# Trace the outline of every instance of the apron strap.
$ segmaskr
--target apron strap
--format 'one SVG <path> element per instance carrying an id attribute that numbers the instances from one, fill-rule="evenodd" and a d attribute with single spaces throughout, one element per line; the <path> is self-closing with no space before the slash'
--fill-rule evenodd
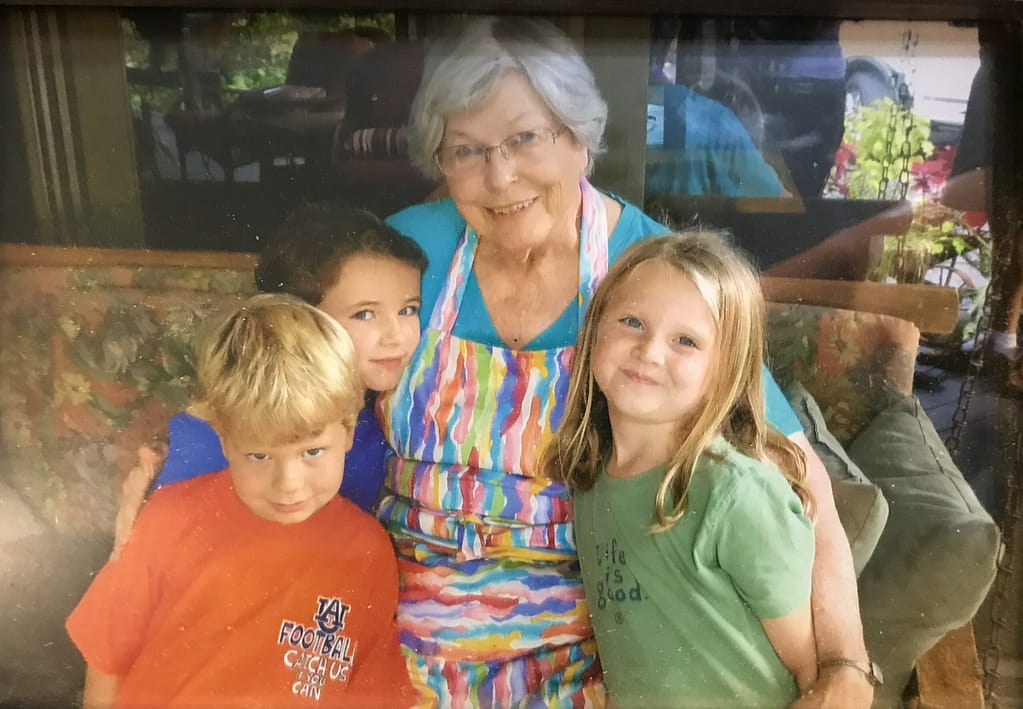
<path id="1" fill-rule="evenodd" d="M 429 327 L 447 333 L 451 332 L 458 315 L 468 279 L 471 273 L 478 238 L 475 231 L 466 225 L 460 238 L 454 254 L 443 286 L 431 313 Z"/>
<path id="2" fill-rule="evenodd" d="M 584 317 L 596 288 L 606 275 L 609 265 L 609 236 L 606 204 L 600 192 L 584 177 L 580 184 L 582 195 L 582 214 L 580 240 L 580 288 L 578 300 L 578 327 L 581 332 Z"/>

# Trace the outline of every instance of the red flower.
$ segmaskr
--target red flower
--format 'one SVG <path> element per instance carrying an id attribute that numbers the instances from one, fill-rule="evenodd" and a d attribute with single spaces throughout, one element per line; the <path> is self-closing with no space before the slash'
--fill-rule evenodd
<path id="1" fill-rule="evenodd" d="M 939 196 L 950 173 L 955 151 L 953 146 L 944 146 L 936 149 L 931 159 L 914 163 L 910 167 L 910 172 L 913 189 L 930 195 Z"/>
<path id="2" fill-rule="evenodd" d="M 848 187 L 846 183 L 846 176 L 851 166 L 855 165 L 856 157 L 856 149 L 854 145 L 842 142 L 836 152 L 834 166 L 834 170 L 833 185 L 844 195 L 848 196 Z"/>

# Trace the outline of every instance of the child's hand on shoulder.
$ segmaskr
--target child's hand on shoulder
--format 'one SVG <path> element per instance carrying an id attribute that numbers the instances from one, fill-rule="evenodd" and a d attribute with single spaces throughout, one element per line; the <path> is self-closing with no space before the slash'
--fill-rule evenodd
<path id="1" fill-rule="evenodd" d="M 164 442 L 155 442 L 148 445 L 143 445 L 138 448 L 138 458 L 136 463 L 125 475 L 122 481 L 115 524 L 113 549 L 110 558 L 115 560 L 128 539 L 152 483 L 166 458 L 168 445 Z"/>

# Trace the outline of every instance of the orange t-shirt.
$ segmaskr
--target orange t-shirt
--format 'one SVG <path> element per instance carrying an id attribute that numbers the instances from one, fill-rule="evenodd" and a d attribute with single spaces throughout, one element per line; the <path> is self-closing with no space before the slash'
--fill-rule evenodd
<path id="1" fill-rule="evenodd" d="M 417 701 L 400 651 L 394 618 L 398 589 L 397 565 L 389 537 L 375 519 L 339 496 L 303 523 L 288 525 L 262 520 L 247 510 L 232 490 L 229 472 L 223 471 L 162 488 L 147 502 L 121 555 L 102 569 L 66 623 L 69 634 L 91 667 L 120 678 L 117 707 L 188 706 L 290 707 L 295 706 L 409 707 Z"/>

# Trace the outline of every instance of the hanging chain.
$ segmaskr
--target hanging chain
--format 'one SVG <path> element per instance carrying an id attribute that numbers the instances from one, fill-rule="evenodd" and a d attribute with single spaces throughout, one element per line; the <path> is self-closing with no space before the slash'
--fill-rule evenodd
<path id="1" fill-rule="evenodd" d="M 894 162 L 893 148 L 898 128 L 899 106 L 897 101 L 893 101 L 889 113 L 883 153 L 881 161 L 881 172 L 878 186 L 877 197 L 880 201 L 889 199 L 890 171 Z M 890 273 L 901 274 L 902 262 L 902 245 L 900 241 L 900 245 L 893 260 Z M 898 75 L 893 73 L 891 80 L 893 91 L 897 93 L 898 81 Z M 882 241 L 887 237 L 882 236 Z"/>
<path id="2" fill-rule="evenodd" d="M 897 102 L 893 102 L 889 113 L 884 145 L 883 155 L 881 161 L 881 172 L 878 185 L 877 196 L 879 200 L 889 199 L 888 193 L 890 184 L 890 171 L 894 164 L 894 152 L 893 148 L 898 130 L 899 107 Z M 897 90 L 898 77 L 894 74 L 891 78 L 893 89 Z"/>
<path id="3" fill-rule="evenodd" d="M 1002 250 L 992 249 L 992 274 L 986 289 L 986 295 L 972 340 L 972 348 L 968 364 L 960 390 L 950 432 L 945 441 L 945 445 L 954 460 L 958 455 L 962 438 L 967 423 L 970 405 L 977 381 L 984 364 L 984 356 L 983 337 L 990 331 L 994 303 L 1001 301 L 1000 283 L 1008 260 Z"/>
<path id="4" fill-rule="evenodd" d="M 991 626 L 987 646 L 981 660 L 983 693 L 986 703 L 997 709 L 998 703 L 995 691 L 1000 674 L 1002 634 L 1010 627 L 1005 610 L 1010 607 L 1009 595 L 1012 590 L 1016 525 L 1021 516 L 1021 492 L 1020 477 L 1023 473 L 1023 430 L 1021 430 L 1019 404 L 1014 402 L 1014 414 L 1010 421 L 1002 421 L 1003 425 L 1011 423 L 1016 431 L 1015 448 L 1006 447 L 1000 460 L 1001 464 L 996 473 L 1005 472 L 1005 489 L 1000 521 L 1002 547 L 991 592 L 991 602 L 989 612 Z M 981 344 L 982 333 L 988 332 L 991 326 L 992 306 L 1002 298 L 1000 284 L 1004 276 L 1010 256 L 1007 249 L 992 248 L 992 276 L 987 288 L 988 293 L 973 341 L 973 349 L 953 419 L 953 426 L 946 444 L 953 457 L 957 455 L 968 417 L 969 406 L 975 385 L 984 364 L 984 348 Z M 1005 229 L 1006 235 L 1017 233 L 1021 226 L 1015 210 L 1010 207 L 1007 217 L 998 230 Z M 992 231 L 991 238 L 1000 240 L 1001 235 Z"/>
<path id="5" fill-rule="evenodd" d="M 966 370 L 953 416 L 951 429 L 945 441 L 945 446 L 955 460 L 958 455 L 962 439 L 967 423 L 970 405 L 977 381 L 985 363 L 983 339 L 989 332 L 992 325 L 992 312 L 995 304 L 1000 304 L 1003 298 L 1001 283 L 1007 270 L 1011 256 L 1008 249 L 998 247 L 1003 235 L 996 234 L 1001 228 L 1005 229 L 1005 238 L 1016 233 L 1021 226 L 1015 210 L 1010 207 L 1011 213 L 1006 215 L 1006 219 L 993 223 L 989 199 L 988 214 L 989 231 L 988 238 L 992 241 L 991 264 L 991 276 L 986 287 L 986 291 L 972 341 L 972 347 Z M 991 126 L 984 126 L 985 131 L 991 130 Z M 990 192 L 992 185 L 988 184 L 986 188 Z"/>
<path id="6" fill-rule="evenodd" d="M 1023 461 L 1019 458 L 1023 450 L 1023 433 L 1017 412 L 1014 422 L 1017 430 L 1014 467 L 1006 477 L 1005 497 L 1000 520 L 1002 547 L 992 588 L 989 615 L 991 623 L 987 645 L 981 657 L 982 685 L 985 703 L 993 709 L 997 709 L 998 703 L 994 691 L 1000 677 L 1001 647 L 1002 634 L 1009 624 L 1005 614 L 1013 575 L 1013 542 L 1016 524 L 1020 516 L 1020 492 L 1018 479 Z M 993 303 L 1001 298 L 999 285 L 1004 269 L 1002 259 L 997 252 L 992 254 L 992 274 L 972 342 L 972 350 L 959 394 L 950 432 L 944 443 L 953 460 L 957 460 L 969 416 L 970 404 L 984 361 L 983 335 L 990 330 Z M 1008 448 L 1003 450 L 1001 470 L 1006 470 L 1010 453 Z"/>
<path id="7" fill-rule="evenodd" d="M 1002 301 L 1001 282 L 1009 264 L 1009 255 L 1005 249 L 996 248 L 996 230 L 989 212 L 988 216 L 989 230 L 988 238 L 992 239 L 991 273 L 972 341 L 972 349 L 953 416 L 951 429 L 945 441 L 946 447 L 954 459 L 958 456 L 962 438 L 968 419 L 970 404 L 979 375 L 984 366 L 984 354 L 983 339 L 991 328 L 993 306 Z M 1004 224 L 1014 224 L 1018 221 L 1013 214 Z M 986 188 L 990 194 L 993 185 L 988 184 Z M 989 126 L 984 126 L 985 131 L 991 130 Z M 991 212 L 989 199 L 988 211 Z"/>
<path id="8" fill-rule="evenodd" d="M 913 115 L 909 107 L 900 105 L 900 76 L 904 77 L 905 73 L 893 72 L 890 78 L 892 93 L 894 97 L 889 115 L 885 141 L 884 155 L 881 161 L 881 172 L 878 188 L 878 199 L 884 200 L 893 199 L 905 200 L 908 194 L 910 181 L 910 163 L 912 150 L 909 138 L 913 128 Z M 903 67 L 915 71 L 915 64 L 913 60 L 920 35 L 910 26 L 902 33 Z M 901 274 L 904 262 L 905 242 L 905 233 L 901 233 L 896 236 L 898 246 L 892 265 L 892 273 Z M 897 188 L 894 194 L 890 195 L 892 170 L 898 164 L 897 177 Z M 895 144 L 899 131 L 900 116 L 902 121 L 902 141 L 896 148 Z"/>
<path id="9" fill-rule="evenodd" d="M 914 118 L 910 106 L 900 106 L 899 74 L 895 74 L 892 78 L 894 98 L 893 115 L 898 112 L 902 117 L 903 140 L 899 148 L 898 200 L 906 200 L 909 191 L 910 177 L 909 171 L 911 156 L 910 135 L 914 127 Z M 903 68 L 902 77 L 906 76 L 906 69 L 914 73 L 916 68 L 915 56 L 920 34 L 913 30 L 911 25 L 902 33 L 903 49 Z M 906 231 L 896 234 L 897 246 L 896 254 L 893 260 L 893 272 L 903 274 L 906 244 Z"/>
<path id="10" fill-rule="evenodd" d="M 1013 605 L 1009 595 L 1014 593 L 1014 558 L 1016 550 L 1016 529 L 1021 517 L 1023 466 L 1023 431 L 1021 425 L 1023 410 L 1019 402 L 1010 402 L 1003 399 L 1000 405 L 1003 411 L 1010 407 L 1013 415 L 1002 417 L 1002 431 L 1015 431 L 1013 446 L 1004 447 L 995 478 L 1004 480 L 1004 497 L 1000 517 L 1001 547 L 991 591 L 989 614 L 991 624 L 987 646 L 981 658 L 983 695 L 987 706 L 999 707 L 996 691 L 1000 675 L 1003 635 L 1011 627 L 1005 613 Z M 946 444 L 953 456 L 957 454 L 966 423 L 971 394 L 984 362 L 981 338 L 990 331 L 992 307 L 1002 301 L 1001 285 L 1012 257 L 1011 245 L 1020 234 L 1023 223 L 1016 199 L 1008 200 L 995 211 L 988 191 L 989 237 L 992 241 L 991 274 L 979 323 L 973 341 L 973 350 L 953 420 L 953 427 Z M 1009 76 L 1002 75 L 993 86 L 1004 85 L 1006 79 L 1014 89 L 1021 78 L 1013 71 Z M 1006 129 L 1006 121 L 1000 117 L 994 131 L 988 126 L 989 140 L 997 138 L 998 129 Z M 993 97 L 995 106 L 1001 106 L 1009 91 L 995 89 Z M 1005 173 L 993 171 L 988 190 L 1002 185 L 998 182 Z M 1020 147 L 1014 136 L 1009 141 L 1011 149 Z M 1010 185 L 1015 189 L 1017 178 L 1013 172 Z M 997 77 L 1000 64 L 996 63 L 993 72 Z M 999 198 L 1004 191 L 1000 189 L 993 194 Z M 1018 47 L 1019 37 L 1011 43 Z"/>
<path id="11" fill-rule="evenodd" d="M 888 199 L 888 192 L 890 180 L 889 171 L 893 164 L 893 147 L 898 126 L 898 103 L 893 103 L 889 113 L 883 155 L 881 162 L 881 172 L 877 195 L 879 200 Z M 892 80 L 893 86 L 897 85 L 897 77 L 893 75 Z"/>
<path id="12" fill-rule="evenodd" d="M 1012 403 L 1017 408 L 1012 418 L 1016 428 L 1015 453 L 1010 455 L 1009 449 L 1004 450 L 1001 460 L 1004 468 L 1014 463 L 1006 478 L 1005 503 L 1001 522 L 1002 548 L 997 563 L 996 575 L 991 592 L 991 603 L 990 616 L 991 624 L 988 645 L 982 657 L 983 694 L 986 704 L 994 709 L 999 706 L 995 692 L 996 684 L 1000 678 L 999 667 L 1002 658 L 1001 651 L 1002 634 L 1010 627 L 1004 611 L 1009 605 L 1009 595 L 1013 588 L 1013 571 L 1015 547 L 1015 530 L 1021 518 L 1020 476 L 1023 471 L 1023 430 L 1020 426 L 1020 414 L 1017 403 Z"/>

